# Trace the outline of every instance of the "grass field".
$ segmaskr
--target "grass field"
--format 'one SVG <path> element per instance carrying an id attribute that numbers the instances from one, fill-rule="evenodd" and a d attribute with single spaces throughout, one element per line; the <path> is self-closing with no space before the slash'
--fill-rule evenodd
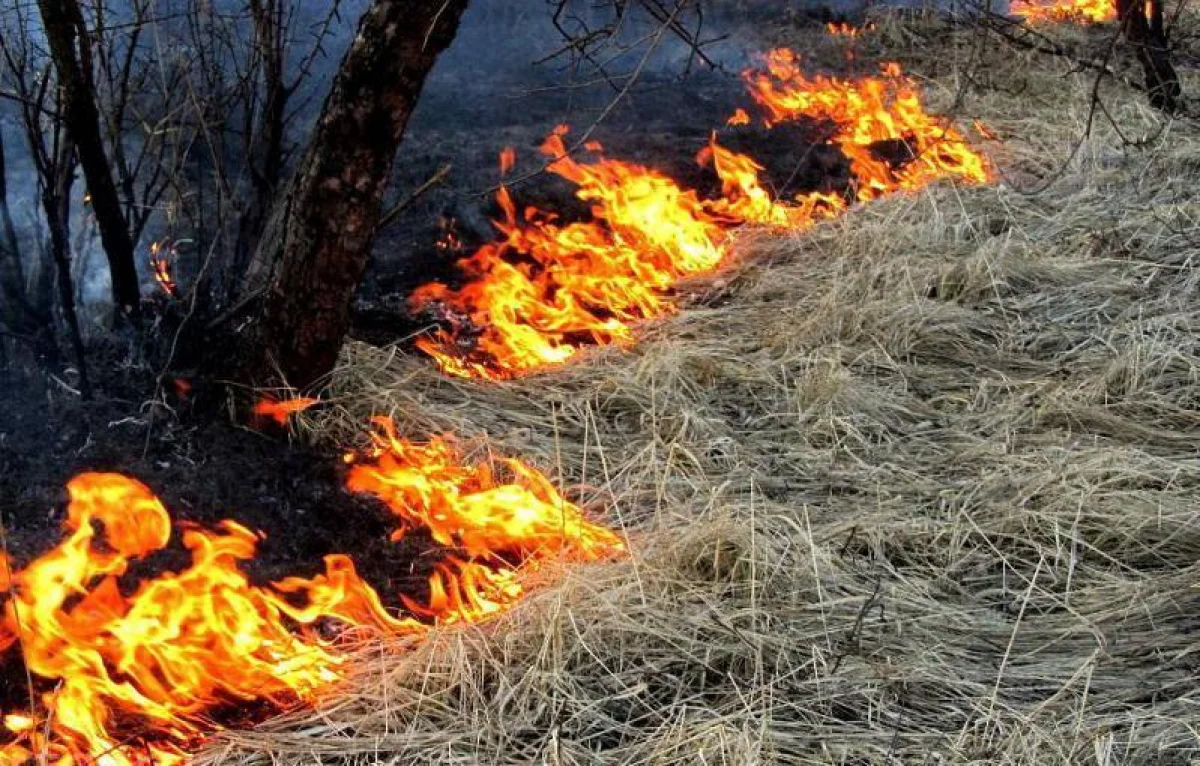
<path id="1" fill-rule="evenodd" d="M 932 105 L 985 123 L 1001 140 L 984 143 L 1002 178 L 986 188 L 947 186 L 871 203 L 800 237 L 743 232 L 738 263 L 693 287 L 691 305 L 647 329 L 633 349 L 600 351 L 570 369 L 503 384 L 451 381 L 419 358 L 360 345 L 350 348 L 337 385 L 339 410 L 300 425 L 325 438 L 349 439 L 370 412 L 389 412 L 414 435 L 455 430 L 477 448 L 519 455 L 556 476 L 574 498 L 626 534 L 633 554 L 626 560 L 556 572 L 515 613 L 482 626 L 446 629 L 418 646 L 365 645 L 353 682 L 321 708 L 218 739 L 199 759 L 204 764 L 753 764 L 757 763 L 918 764 L 1186 764 L 1200 757 L 1200 310 L 1200 128 L 1185 119 L 1166 124 L 1137 91 L 1111 80 L 1100 84 L 1103 110 L 1092 108 L 1093 76 L 1060 59 L 1021 51 L 930 20 L 879 18 L 870 53 L 897 57 L 922 78 Z M 1109 33 L 1050 32 L 1083 51 Z M 1200 92 L 1195 74 L 1185 71 L 1185 91 Z"/>

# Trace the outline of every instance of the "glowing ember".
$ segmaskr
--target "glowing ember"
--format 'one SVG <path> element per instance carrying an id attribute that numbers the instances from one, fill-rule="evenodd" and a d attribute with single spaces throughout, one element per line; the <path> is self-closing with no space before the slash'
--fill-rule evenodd
<path id="1" fill-rule="evenodd" d="M 168 295 L 172 297 L 178 297 L 178 289 L 171 272 L 171 263 L 178 254 L 177 245 L 170 240 L 159 240 L 151 243 L 149 261 L 155 279 L 160 288 Z"/>
<path id="2" fill-rule="evenodd" d="M 289 417 L 305 410 L 319 403 L 319 399 L 304 397 L 296 397 L 283 400 L 276 400 L 265 398 L 256 403 L 253 409 L 255 415 L 269 418 L 281 425 L 285 425 Z"/>
<path id="3" fill-rule="evenodd" d="M 1009 10 L 1012 14 L 1032 23 L 1059 22 L 1102 23 L 1116 20 L 1116 6 L 1114 0 L 1014 0 Z"/>
<path id="4" fill-rule="evenodd" d="M 457 232 L 457 221 L 453 218 L 439 217 L 438 222 L 438 226 L 443 232 L 441 236 L 436 243 L 437 248 L 445 252 L 458 252 L 464 249 L 462 241 Z"/>
<path id="5" fill-rule="evenodd" d="M 419 446 L 398 438 L 389 420 L 381 420 L 375 448 L 356 459 L 347 483 L 352 489 L 379 495 L 409 529 L 428 522 L 435 537 L 451 547 L 430 578 L 429 600 L 402 599 L 414 616 L 393 617 L 343 554 L 327 556 L 324 573 L 311 579 L 294 577 L 266 586 L 253 586 L 239 566 L 254 557 L 258 535 L 229 520 L 212 530 L 185 527 L 180 538 L 192 561 L 183 569 L 143 581 L 129 595 L 121 580 L 135 563 L 166 547 L 172 535 L 170 519 L 161 502 L 140 482 L 115 474 L 81 474 L 71 481 L 64 541 L 17 572 L 0 556 L 0 658 L 21 663 L 33 679 L 34 710 L 0 711 L 0 763 L 98 764 L 120 766 L 181 763 L 197 741 L 214 729 L 213 714 L 228 705 L 256 700 L 275 708 L 312 700 L 344 676 L 345 652 L 338 637 L 350 628 L 420 636 L 431 624 L 483 620 L 512 606 L 524 592 L 523 576 L 553 556 L 566 553 L 576 560 L 594 560 L 624 549 L 619 538 L 589 522 L 536 471 L 514 459 L 499 463 L 504 481 L 488 466 L 463 467 L 453 446 L 443 439 Z"/>
<path id="6" fill-rule="evenodd" d="M 503 238 L 458 262 L 465 283 L 457 289 L 433 282 L 414 291 L 409 308 L 437 315 L 445 328 L 416 342 L 448 374 L 501 380 L 566 362 L 587 345 L 629 344 L 639 322 L 674 311 L 670 291 L 681 278 L 712 272 L 731 252 L 727 230 L 747 222 L 802 230 L 847 208 L 844 198 L 815 192 L 787 200 L 774 199 L 760 180 L 762 168 L 754 159 L 722 148 L 714 138 L 697 159 L 713 167 L 722 182 L 722 197 L 705 201 L 653 169 L 602 157 L 586 164 L 567 157 L 560 127 L 547 140 L 541 150 L 554 160 L 548 169 L 575 184 L 577 198 L 590 203 L 591 221 L 562 224 L 554 214 L 531 207 L 519 212 L 506 188 L 497 195 L 505 219 L 495 223 Z M 803 117 L 833 124 L 832 142 L 849 158 L 855 180 L 854 197 L 861 202 L 895 191 L 914 190 L 947 176 L 980 183 L 990 176 L 985 160 L 966 145 L 956 130 L 926 113 L 915 86 L 891 63 L 879 77 L 851 81 L 802 75 L 796 55 L 782 48 L 764 56 L 765 68 L 746 72 L 745 79 L 769 126 Z M 750 124 L 751 114 L 740 108 L 728 121 L 730 125 Z M 598 154 L 599 146 L 590 142 L 585 148 Z"/>

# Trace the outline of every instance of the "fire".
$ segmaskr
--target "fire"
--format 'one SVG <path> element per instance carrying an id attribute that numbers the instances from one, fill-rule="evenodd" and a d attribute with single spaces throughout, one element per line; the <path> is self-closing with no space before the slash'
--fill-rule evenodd
<path id="1" fill-rule="evenodd" d="M 764 56 L 765 68 L 743 73 L 752 97 L 766 113 L 768 126 L 803 118 L 834 123 L 835 131 L 831 141 L 850 159 L 858 201 L 867 201 L 891 192 L 917 190 L 937 180 L 952 176 L 973 183 L 985 183 L 991 176 L 985 159 L 971 148 L 956 129 L 926 112 L 915 85 L 904 78 L 898 63 L 883 64 L 881 77 L 847 80 L 822 76 L 807 77 L 802 71 L 798 57 L 788 49 L 777 49 Z M 880 149 L 893 150 L 884 155 Z"/>
<path id="2" fill-rule="evenodd" d="M 339 677 L 340 658 L 320 641 L 289 631 L 283 618 L 288 607 L 277 594 L 251 586 L 236 564 L 252 557 L 257 536 L 234 522 L 226 522 L 217 530 L 186 529 L 181 539 L 192 558 L 188 568 L 144 582 L 130 597 L 123 594 L 117 581 L 135 561 L 164 548 L 171 534 L 170 516 L 146 486 L 117 474 L 83 474 L 70 481 L 66 540 L 13 576 L 4 605 L 4 632 L 34 678 L 49 680 L 38 697 L 47 718 L 36 722 L 28 713 L 9 714 L 4 721 L 16 742 L 0 745 L 0 762 L 16 763 L 46 753 L 52 763 L 70 764 L 97 757 L 102 764 L 173 763 L 181 761 L 185 744 L 203 731 L 200 718 L 206 710 L 230 701 L 306 699 Z M 126 754 L 121 749 L 127 739 L 139 739 L 146 729 L 154 735 Z"/>
<path id="3" fill-rule="evenodd" d="M 320 399 L 305 397 L 295 397 L 283 400 L 276 400 L 268 398 L 264 398 L 257 402 L 252 410 L 255 415 L 270 418 L 280 425 L 285 425 L 290 416 L 308 409 L 314 405 L 319 403 Z"/>
<path id="4" fill-rule="evenodd" d="M 516 161 L 516 150 L 512 147 L 505 147 L 500 154 L 500 167 L 502 176 L 507 174 L 514 168 Z"/>
<path id="5" fill-rule="evenodd" d="M 171 297 L 178 297 L 178 289 L 171 272 L 171 263 L 178 254 L 177 245 L 170 240 L 159 240 L 151 243 L 149 249 L 150 253 L 149 260 L 155 280 L 163 291 Z"/>
<path id="6" fill-rule="evenodd" d="M 722 196 L 708 201 L 651 168 L 604 157 L 595 143 L 585 145 L 597 158 L 585 164 L 567 155 L 561 126 L 546 141 L 541 151 L 553 160 L 548 169 L 576 185 L 575 195 L 590 205 L 591 220 L 563 224 L 554 213 L 530 207 L 520 211 L 506 187 L 497 194 L 504 218 L 496 223 L 501 238 L 458 262 L 464 283 L 455 289 L 437 282 L 420 287 L 410 298 L 410 309 L 438 315 L 444 328 L 416 342 L 449 375 L 502 380 L 567 362 L 587 346 L 631 344 L 639 322 L 673 312 L 672 289 L 680 279 L 711 272 L 727 260 L 731 250 L 729 230 L 749 222 L 799 231 L 847 209 L 847 199 L 836 194 L 812 193 L 777 200 L 761 182 L 762 166 L 752 158 L 721 147 L 714 136 L 697 160 L 714 168 L 722 183 Z M 864 202 L 890 192 L 915 190 L 947 176 L 981 184 L 990 178 L 987 163 L 953 127 L 926 113 L 916 88 L 893 63 L 885 66 L 882 76 L 853 80 L 803 75 L 796 54 L 782 48 L 764 56 L 765 68 L 747 71 L 743 77 L 769 126 L 803 118 L 831 124 L 831 141 L 849 158 L 855 179 L 853 199 Z M 731 125 L 750 124 L 751 114 L 739 108 L 727 122 Z"/>
<path id="7" fill-rule="evenodd" d="M 592 221 L 560 224 L 553 214 L 530 207 L 520 213 L 506 188 L 497 196 L 505 217 L 496 224 L 504 239 L 485 246 L 458 264 L 472 280 L 458 291 L 436 282 L 417 289 L 410 300 L 415 310 L 438 305 L 460 319 L 453 331 L 442 331 L 417 343 L 449 373 L 466 377 L 502 378 L 566 361 L 577 353 L 582 343 L 617 344 L 632 342 L 635 323 L 672 310 L 665 292 L 681 277 L 713 270 L 726 256 L 728 244 L 723 228 L 706 209 L 699 197 L 660 173 L 638 165 L 602 158 L 585 165 L 567 155 L 560 128 L 547 139 L 541 151 L 553 160 L 548 170 L 576 184 L 576 196 L 591 205 Z M 474 348 L 465 352 L 459 341 L 469 336 Z"/>
<path id="8" fill-rule="evenodd" d="M 174 534 L 167 510 L 144 484 L 117 474 L 87 473 L 71 479 L 64 541 L 17 572 L 0 557 L 0 658 L 23 664 L 33 680 L 31 710 L 0 711 L 0 763 L 96 764 L 122 766 L 181 763 L 195 744 L 218 725 L 213 717 L 231 704 L 259 701 L 275 708 L 315 700 L 346 675 L 343 634 L 356 629 L 419 636 L 433 623 L 477 622 L 507 610 L 525 593 L 524 577 L 554 555 L 591 561 L 624 550 L 617 535 L 586 520 L 578 507 L 565 500 L 539 472 L 515 459 L 497 465 L 464 466 L 453 443 L 442 438 L 421 446 L 398 438 L 390 421 L 381 418 L 374 448 L 355 458 L 347 483 L 352 490 L 374 494 L 384 501 L 407 530 L 426 524 L 448 551 L 429 580 L 429 599 L 402 598 L 411 616 L 392 616 L 346 555 L 326 556 L 324 573 L 311 578 L 291 577 L 264 587 L 251 584 L 240 565 L 253 558 L 259 535 L 230 520 L 213 529 L 183 527 L 180 538 L 191 559 L 186 567 L 145 580 L 130 592 L 123 579 L 138 562 L 167 547 Z"/>
<path id="9" fill-rule="evenodd" d="M 1063 22 L 1103 23 L 1117 19 L 1115 0 L 1014 0 L 1009 11 L 1014 15 L 1032 23 Z"/>
<path id="10" fill-rule="evenodd" d="M 826 24 L 826 29 L 827 33 L 833 36 L 851 38 L 857 38 L 865 33 L 875 29 L 875 25 L 871 23 L 861 27 L 856 26 L 847 22 L 843 22 L 837 23 L 831 22 Z"/>
<path id="11" fill-rule="evenodd" d="M 565 500 L 543 474 L 515 459 L 500 460 L 498 467 L 510 479 L 503 483 L 489 464 L 464 465 L 453 441 L 446 437 L 419 445 L 399 438 L 390 419 L 376 418 L 377 432 L 366 463 L 351 466 L 346 485 L 352 491 L 373 494 L 386 503 L 402 524 L 392 537 L 397 540 L 412 528 L 427 528 L 436 542 L 483 561 L 515 555 L 521 559 L 559 553 L 568 547 L 591 559 L 624 547 L 613 532 L 587 522 L 581 509 Z"/>

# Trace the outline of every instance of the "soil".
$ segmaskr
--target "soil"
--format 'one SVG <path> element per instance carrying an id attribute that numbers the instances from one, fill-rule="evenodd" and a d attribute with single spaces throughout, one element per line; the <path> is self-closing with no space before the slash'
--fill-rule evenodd
<path id="1" fill-rule="evenodd" d="M 152 376 L 126 373 L 100 381 L 93 401 L 85 402 L 53 383 L 44 384 L 35 379 L 0 378 L 0 512 L 7 551 L 18 567 L 53 546 L 62 536 L 69 478 L 84 471 L 113 471 L 139 479 L 161 498 L 175 521 L 211 526 L 227 518 L 265 534 L 256 558 L 245 566 L 250 577 L 260 583 L 292 575 L 309 576 L 323 570 L 322 557 L 333 552 L 351 554 L 362 575 L 394 606 L 401 592 L 420 598 L 429 569 L 421 564 L 434 544 L 414 533 L 393 544 L 388 538 L 396 523 L 381 502 L 343 489 L 343 464 L 338 454 L 289 441 L 285 432 L 270 421 L 250 427 L 244 412 L 231 419 L 224 396 L 197 380 L 185 399 L 170 391 L 155 399 Z M 184 565 L 188 556 L 175 546 L 159 559 L 164 569 Z"/>
<path id="2" fill-rule="evenodd" d="M 571 125 L 568 146 L 587 129 L 609 157 L 651 166 L 702 197 L 718 197 L 719 182 L 711 168 L 701 168 L 695 159 L 715 128 L 722 146 L 749 154 L 765 167 L 764 180 L 778 197 L 813 191 L 844 191 L 849 183 L 849 164 L 837 150 L 826 145 L 827 126 L 810 123 L 780 125 L 768 132 L 760 127 L 724 127 L 737 107 L 753 107 L 739 73 L 751 62 L 748 52 L 768 49 L 744 9 L 733 14 L 742 26 L 717 26 L 730 38 L 707 49 L 718 67 L 678 64 L 685 56 L 667 56 L 673 63 L 643 72 L 627 93 L 616 99 L 617 88 L 589 74 L 569 71 L 553 62 L 532 67 L 532 53 L 518 45 L 496 46 L 494 40 L 473 41 L 466 32 L 430 75 L 406 132 L 392 178 L 393 199 L 402 200 L 448 165 L 450 169 L 441 181 L 413 200 L 395 220 L 378 234 L 371 263 L 356 303 L 353 336 L 379 345 L 407 338 L 428 327 L 428 317 L 411 316 L 406 309 L 407 297 L 415 287 L 433 281 L 457 284 L 456 261 L 498 236 L 490 221 L 503 217 L 493 198 L 496 185 L 506 180 L 519 208 L 534 205 L 554 210 L 564 222 L 588 219 L 587 206 L 573 198 L 573 185 L 549 173 L 536 173 L 546 161 L 537 149 L 556 124 Z M 799 8 L 783 11 L 786 26 L 819 35 L 826 20 L 846 21 L 850 17 Z M 806 50 L 806 61 L 818 70 L 839 71 L 848 64 L 840 52 L 830 59 Z M 505 146 L 516 149 L 517 165 L 507 177 L 500 175 L 498 155 Z M 452 225 L 459 247 L 437 247 L 448 226 Z M 781 10 L 773 3 L 767 16 L 780 26 Z"/>

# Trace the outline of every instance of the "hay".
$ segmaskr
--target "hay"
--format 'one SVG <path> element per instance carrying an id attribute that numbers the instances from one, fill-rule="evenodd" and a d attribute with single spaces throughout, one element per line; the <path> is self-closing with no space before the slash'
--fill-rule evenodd
<path id="1" fill-rule="evenodd" d="M 1125 137 L 1151 139 L 1134 149 L 1103 118 L 1060 173 L 1087 120 L 1091 79 L 1051 60 L 985 47 L 965 32 L 920 57 L 935 100 L 953 101 L 968 58 L 983 59 L 992 91 L 970 93 L 963 107 L 1007 139 L 992 147 L 1006 180 L 988 188 L 941 188 L 871 204 L 799 238 L 744 235 L 742 259 L 678 315 L 650 327 L 636 348 L 599 350 L 569 369 L 500 385 L 446 380 L 423 359 L 355 344 L 337 381 L 339 410 L 310 425 L 333 439 L 349 439 L 370 412 L 388 412 L 413 436 L 449 430 L 539 465 L 631 538 L 630 560 L 564 570 L 512 614 L 489 625 L 445 630 L 420 646 L 364 648 L 356 677 L 321 709 L 220 738 L 200 763 L 689 764 L 818 763 L 1185 763 L 1200 756 L 1200 589 L 1200 269 L 1199 130 L 1181 122 L 1164 127 L 1135 92 L 1107 85 L 1105 102 Z M 1017 190 L 1047 181 L 1047 191 L 1028 197 Z"/>

